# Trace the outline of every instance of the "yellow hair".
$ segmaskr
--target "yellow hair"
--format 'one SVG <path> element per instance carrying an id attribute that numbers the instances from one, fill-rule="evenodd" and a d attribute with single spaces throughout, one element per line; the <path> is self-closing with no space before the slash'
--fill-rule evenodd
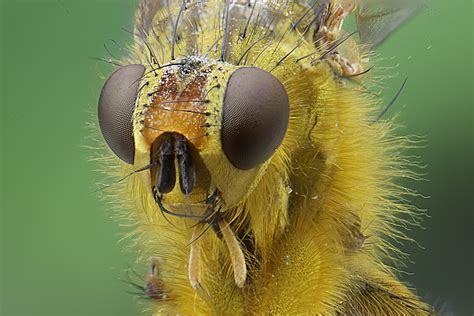
<path id="1" fill-rule="evenodd" d="M 138 262 L 142 263 L 152 257 L 160 257 L 159 274 L 165 296 L 153 300 L 149 310 L 154 314 L 209 315 L 271 314 L 368 315 L 412 315 L 431 314 L 431 309 L 395 277 L 395 270 L 388 265 L 407 260 L 389 240 L 409 240 L 400 229 L 418 222 L 417 209 L 403 201 L 410 191 L 397 185 L 394 179 L 402 177 L 417 178 L 402 152 L 415 144 L 409 138 L 393 136 L 394 125 L 389 121 L 376 121 L 381 101 L 361 92 L 360 87 L 341 78 L 334 65 L 323 58 L 328 46 L 317 50 L 306 27 L 317 14 L 306 6 L 283 1 L 258 2 L 252 19 L 244 3 L 228 9 L 229 4 L 221 1 L 188 2 L 184 11 L 181 1 L 173 0 L 166 2 L 143 0 L 137 15 L 133 53 L 126 62 L 145 65 L 147 69 L 141 83 L 162 77 L 169 67 L 156 67 L 179 62 L 190 55 L 204 67 L 210 67 L 207 86 L 225 85 L 231 73 L 237 68 L 252 66 L 271 72 L 285 86 L 290 102 L 290 121 L 284 141 L 269 161 L 249 171 L 238 170 L 229 163 L 222 152 L 220 135 L 223 89 L 209 89 L 208 111 L 217 114 L 210 117 L 208 135 L 199 149 L 203 164 L 209 169 L 211 187 L 219 189 L 222 201 L 220 212 L 241 244 L 247 268 L 247 278 L 242 288 L 235 285 L 232 253 L 222 237 L 201 223 L 199 239 L 193 238 L 195 220 L 163 215 L 150 192 L 148 172 L 133 174 L 116 187 L 110 198 L 129 211 L 122 212 L 120 218 L 135 227 L 129 235 L 141 252 Z M 110 173 L 123 177 L 149 163 L 150 149 L 138 126 L 145 96 L 155 87 L 149 85 L 140 91 L 134 116 L 136 154 L 134 165 L 128 165 L 113 157 Z M 200 279 L 199 287 L 193 288 L 188 277 L 190 249 L 193 242 Z M 355 61 L 364 64 L 354 40 L 348 39 L 339 49 L 349 51 Z M 224 62 L 221 43 L 225 37 Z M 173 203 L 181 197 L 173 197 Z"/>

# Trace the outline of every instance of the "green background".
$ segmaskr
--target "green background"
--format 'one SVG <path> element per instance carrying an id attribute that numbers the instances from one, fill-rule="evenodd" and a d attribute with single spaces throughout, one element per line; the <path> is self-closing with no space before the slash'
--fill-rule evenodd
<path id="1" fill-rule="evenodd" d="M 125 275 L 122 271 L 133 259 L 133 255 L 122 250 L 123 244 L 118 243 L 119 229 L 93 191 L 101 176 L 94 172 L 95 165 L 87 161 L 88 151 L 80 146 L 90 144 L 87 138 L 90 133 L 85 127 L 96 107 L 99 92 L 103 81 L 98 74 L 107 73 L 111 69 L 88 57 L 107 57 L 103 44 L 112 39 L 128 44 L 130 37 L 121 28 L 130 28 L 135 1 L 58 0 L 44 1 L 11 1 L 1 1 L 0 13 L 1 163 L 1 288 L 0 310 L 2 315 L 137 315 L 140 311 L 133 296 L 125 292 L 131 288 L 119 280 Z M 406 277 L 427 300 L 457 315 L 470 315 L 474 312 L 473 267 L 473 140 L 473 0 L 433 0 L 429 8 L 391 37 L 380 49 L 386 65 L 401 65 L 392 71 L 397 77 L 388 80 L 384 95 L 387 101 L 393 96 L 405 77 L 410 78 L 407 87 L 389 115 L 399 113 L 399 121 L 408 127 L 402 132 L 426 136 L 428 146 L 417 152 L 428 166 L 426 170 L 429 181 L 416 183 L 412 186 L 431 198 L 417 201 L 418 206 L 429 209 L 432 218 L 425 221 L 426 230 L 412 232 L 426 250 L 408 245 L 407 249 L 416 263 L 408 268 L 415 273 Z"/>

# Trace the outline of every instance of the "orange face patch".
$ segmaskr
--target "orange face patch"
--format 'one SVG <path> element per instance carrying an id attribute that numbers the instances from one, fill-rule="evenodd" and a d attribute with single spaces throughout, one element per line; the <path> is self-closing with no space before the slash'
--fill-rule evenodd
<path id="1" fill-rule="evenodd" d="M 206 122 L 209 115 L 207 111 L 207 106 L 208 100 L 204 99 L 207 80 L 207 73 L 203 72 L 199 75 L 193 78 L 188 82 L 181 83 L 175 74 L 166 73 L 161 79 L 157 89 L 149 93 L 151 103 L 144 106 L 144 114 L 142 134 L 150 145 L 155 139 L 165 132 L 176 132 L 184 135 L 197 149 L 201 149 L 206 138 Z"/>

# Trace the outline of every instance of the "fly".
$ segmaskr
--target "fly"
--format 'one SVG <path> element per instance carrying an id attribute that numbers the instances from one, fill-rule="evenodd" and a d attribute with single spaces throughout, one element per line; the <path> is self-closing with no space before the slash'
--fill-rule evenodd
<path id="1" fill-rule="evenodd" d="M 155 314 L 346 314 L 367 313 L 429 314 L 432 310 L 396 278 L 384 262 L 391 259 L 403 260 L 403 254 L 387 241 L 387 237 L 408 238 L 399 229 L 402 213 L 417 217 L 416 209 L 399 199 L 406 191 L 394 184 L 394 177 L 412 174 L 402 157 L 395 155 L 408 146 L 408 140 L 391 138 L 392 124 L 377 114 L 378 100 L 367 98 L 360 88 L 370 75 L 371 63 L 364 56 L 421 7 L 417 1 L 373 0 L 257 1 L 177 0 L 141 0 L 135 18 L 132 50 L 105 83 L 99 99 L 98 116 L 100 129 L 123 179 L 121 188 L 111 199 L 119 199 L 129 210 L 122 216 L 136 226 L 134 239 L 145 257 L 152 257 L 152 266 L 144 288 Z M 344 21 L 355 15 L 357 32 L 345 30 Z"/>

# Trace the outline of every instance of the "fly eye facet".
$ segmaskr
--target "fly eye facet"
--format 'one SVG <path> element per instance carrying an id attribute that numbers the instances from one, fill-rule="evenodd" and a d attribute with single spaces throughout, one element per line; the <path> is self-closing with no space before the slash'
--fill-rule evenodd
<path id="1" fill-rule="evenodd" d="M 104 138 L 110 148 L 120 159 L 129 164 L 133 164 L 135 151 L 134 143 L 132 118 L 141 78 L 145 71 L 144 65 L 133 64 L 121 68 L 115 71 L 107 80 L 103 88 L 99 99 L 98 112 L 99 125 Z"/>
<path id="2" fill-rule="evenodd" d="M 269 159 L 281 144 L 287 130 L 289 118 L 289 100 L 287 92 L 278 79 L 268 72 L 258 68 L 249 67 L 238 69 L 232 73 L 228 81 L 223 103 L 223 115 L 221 133 L 222 148 L 228 159 L 236 168 L 243 170 L 251 169 Z"/>

